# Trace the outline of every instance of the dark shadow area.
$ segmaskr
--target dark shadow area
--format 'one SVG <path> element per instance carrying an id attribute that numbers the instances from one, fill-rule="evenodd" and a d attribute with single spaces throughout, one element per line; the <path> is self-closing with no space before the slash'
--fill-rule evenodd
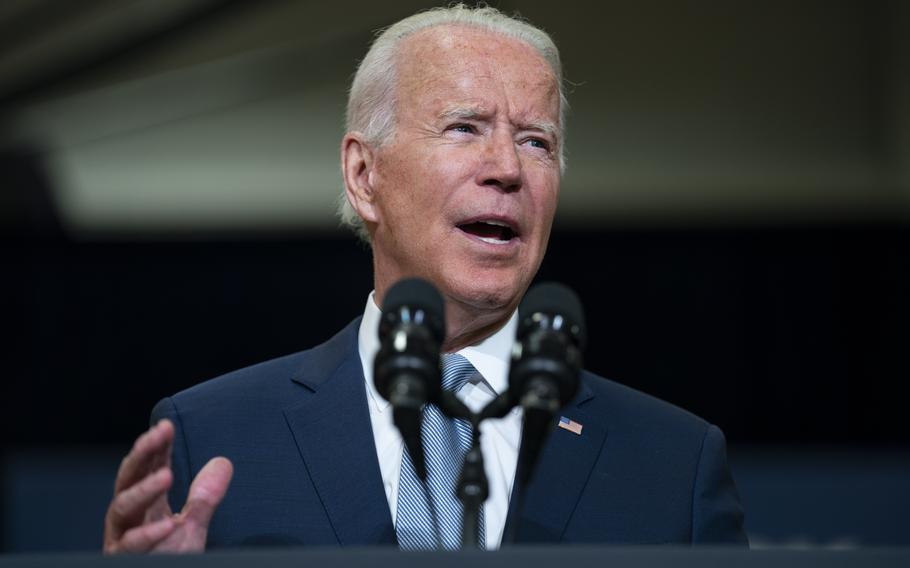
<path id="1" fill-rule="evenodd" d="M 39 240 L 62 240 L 63 234 L 59 214 L 53 199 L 51 184 L 38 157 L 38 152 L 34 147 L 20 146 L 0 150 L 0 231 L 0 242 L 19 242 Z"/>
<path id="2" fill-rule="evenodd" d="M 894 389 L 898 379 L 910 375 L 910 365 L 904 355 L 910 311 L 907 231 L 901 226 L 598 232 L 556 232 L 539 278 L 561 280 L 577 290 L 585 303 L 590 329 L 587 368 L 680 405 L 723 427 L 732 441 L 741 443 L 908 444 L 910 431 Z M 145 426 L 145 412 L 159 398 L 226 371 L 318 344 L 360 312 L 372 284 L 370 253 L 349 237 L 313 234 L 279 240 L 199 242 L 73 242 L 62 239 L 4 244 L 8 272 L 3 284 L 8 331 L 15 339 L 1 417 L 7 443 L 16 446 L 126 442 Z"/>

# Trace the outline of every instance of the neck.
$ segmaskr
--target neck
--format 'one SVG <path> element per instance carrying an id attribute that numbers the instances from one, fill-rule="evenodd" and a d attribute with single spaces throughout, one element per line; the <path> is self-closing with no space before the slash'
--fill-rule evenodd
<path id="1" fill-rule="evenodd" d="M 455 299 L 443 294 L 445 304 L 446 338 L 441 347 L 442 352 L 451 353 L 468 346 L 476 344 L 493 335 L 506 324 L 514 311 L 517 307 L 519 298 L 503 306 L 492 307 L 488 305 L 479 306 Z M 374 279 L 375 297 L 378 306 L 382 309 L 382 304 L 390 283 L 379 277 L 379 271 Z"/>
<path id="2" fill-rule="evenodd" d="M 446 297 L 446 339 L 442 346 L 442 352 L 451 353 L 468 346 L 476 344 L 491 336 L 501 329 L 508 321 L 514 310 L 514 306 L 496 309 L 487 309 L 479 310 L 470 306 L 465 306 L 454 300 Z"/>

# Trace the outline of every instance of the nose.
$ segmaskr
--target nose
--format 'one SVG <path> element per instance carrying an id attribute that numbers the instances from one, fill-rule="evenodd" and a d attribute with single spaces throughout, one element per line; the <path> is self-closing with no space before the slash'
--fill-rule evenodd
<path id="1" fill-rule="evenodd" d="M 490 138 L 484 150 L 484 158 L 482 167 L 479 173 L 479 185 L 494 187 L 507 192 L 517 191 L 522 186 L 522 166 L 519 154 L 511 133 L 497 130 Z"/>

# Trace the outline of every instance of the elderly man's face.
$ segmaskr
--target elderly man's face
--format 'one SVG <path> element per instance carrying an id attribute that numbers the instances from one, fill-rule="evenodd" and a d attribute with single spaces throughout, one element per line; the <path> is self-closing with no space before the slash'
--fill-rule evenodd
<path id="1" fill-rule="evenodd" d="M 434 282 L 448 300 L 476 309 L 514 308 L 538 269 L 546 248 L 559 193 L 559 90 L 551 69 L 533 48 L 522 42 L 482 30 L 458 26 L 444 26 L 418 32 L 404 41 L 399 62 L 395 136 L 377 152 L 373 174 L 375 227 L 373 241 L 377 283 L 385 287 L 406 276 L 422 276 Z"/>

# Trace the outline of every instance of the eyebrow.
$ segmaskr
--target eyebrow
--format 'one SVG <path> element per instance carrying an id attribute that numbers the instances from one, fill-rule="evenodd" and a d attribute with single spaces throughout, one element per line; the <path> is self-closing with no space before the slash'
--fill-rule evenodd
<path id="1" fill-rule="evenodd" d="M 439 119 L 481 120 L 489 117 L 490 112 L 482 107 L 478 106 L 460 106 L 453 106 L 442 111 L 439 115 Z M 519 130 L 529 130 L 542 132 L 557 141 L 560 140 L 558 127 L 550 121 L 536 122 L 518 124 Z"/>
<path id="2" fill-rule="evenodd" d="M 462 106 L 460 105 L 447 108 L 440 113 L 439 118 L 444 119 L 481 119 L 489 116 L 490 112 L 482 107 L 478 106 Z"/>
<path id="3" fill-rule="evenodd" d="M 542 132 L 557 141 L 559 141 L 559 130 L 553 123 L 547 122 L 535 122 L 531 123 L 519 125 L 521 130 L 534 130 Z"/>

